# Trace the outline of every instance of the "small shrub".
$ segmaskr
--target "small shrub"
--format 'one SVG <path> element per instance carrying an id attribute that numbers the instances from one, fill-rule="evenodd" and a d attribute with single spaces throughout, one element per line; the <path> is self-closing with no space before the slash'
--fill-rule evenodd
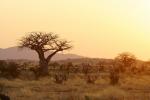
<path id="1" fill-rule="evenodd" d="M 19 69 L 18 71 L 19 65 L 17 63 L 11 62 L 8 64 L 8 69 L 7 69 L 9 74 L 14 78 L 18 77 L 19 73 Z"/>
<path id="2" fill-rule="evenodd" d="M 97 79 L 98 79 L 98 75 L 94 74 L 88 74 L 84 77 L 86 77 L 86 82 L 90 84 L 94 84 Z"/>
<path id="3" fill-rule="evenodd" d="M 68 74 L 62 72 L 60 73 L 59 71 L 57 74 L 56 72 L 54 76 L 55 82 L 55 83 L 62 84 L 65 80 L 66 82 L 68 78 Z"/>
<path id="4" fill-rule="evenodd" d="M 0 61 L 0 70 L 1 74 L 0 72 L 1 77 L 12 79 L 13 78 L 17 78 L 19 74 L 19 67 L 20 67 L 17 63 L 13 62 L 6 63 L 5 61 Z"/>
<path id="5" fill-rule="evenodd" d="M 29 68 L 29 71 L 33 72 L 35 76 L 36 79 L 39 79 L 40 75 L 39 74 L 39 70 L 38 66 L 33 67 Z"/>
<path id="6" fill-rule="evenodd" d="M 51 77 L 52 75 L 53 79 L 54 77 L 55 83 L 62 84 L 63 82 L 68 80 L 69 74 L 69 67 L 65 65 L 61 65 L 57 68 L 59 69 L 57 69 L 54 71 L 53 69 Z"/>
<path id="7" fill-rule="evenodd" d="M 94 70 L 94 69 L 91 65 L 87 64 L 82 64 L 83 69 L 82 70 L 83 74 L 84 72 L 86 82 L 90 84 L 94 84 L 95 82 L 98 78 L 98 74 L 96 74 L 96 70 Z"/>
<path id="8" fill-rule="evenodd" d="M 119 69 L 115 66 L 113 66 L 110 70 L 110 84 L 113 85 L 117 85 L 119 82 L 120 75 L 119 74 Z"/>
<path id="9" fill-rule="evenodd" d="M 91 72 L 91 68 L 93 68 L 88 64 L 82 64 L 82 69 L 83 67 L 82 72 L 85 74 L 87 74 Z"/>
<path id="10" fill-rule="evenodd" d="M 7 71 L 6 70 L 7 64 L 5 61 L 1 60 L 0 61 L 0 73 L 2 77 L 3 72 Z"/>
<path id="11" fill-rule="evenodd" d="M 23 80 L 35 80 L 36 78 L 36 77 L 33 71 L 27 70 L 22 70 L 20 73 L 19 78 Z"/>

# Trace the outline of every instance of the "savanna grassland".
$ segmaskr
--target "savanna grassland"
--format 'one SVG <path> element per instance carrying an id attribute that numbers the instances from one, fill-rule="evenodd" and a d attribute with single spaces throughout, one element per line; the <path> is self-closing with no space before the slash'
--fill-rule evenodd
<path id="1" fill-rule="evenodd" d="M 75 77 L 72 79 L 70 79 L 62 84 L 57 84 L 47 77 L 48 78 L 44 78 L 37 81 L 34 80 L 30 81 L 17 79 L 13 80 L 1 79 L 0 83 L 3 89 L 3 93 L 9 96 L 10 96 L 11 100 L 58 100 L 149 100 L 150 98 L 149 91 L 150 93 L 150 86 L 149 88 L 150 81 L 149 76 L 143 75 L 145 76 L 139 76 L 137 77 L 135 76 L 131 78 L 127 78 L 123 81 L 121 81 L 119 85 L 115 86 L 111 86 L 108 81 L 110 81 L 106 78 L 104 79 L 102 78 L 98 79 L 95 84 L 87 84 L 84 80 L 79 78 L 80 77 Z M 113 98 L 117 98 L 118 99 L 113 99 Z"/>
<path id="2" fill-rule="evenodd" d="M 10 97 L 11 100 L 149 100 L 150 98 L 150 79 L 149 62 L 144 62 L 140 61 L 136 64 L 137 68 L 133 70 L 120 73 L 119 74 L 118 80 L 117 80 L 113 77 L 117 75 L 115 73 L 113 76 L 110 70 L 112 66 L 113 60 L 91 59 L 77 59 L 79 60 L 74 60 L 55 62 L 49 65 L 50 69 L 49 70 L 49 75 L 44 77 L 36 77 L 36 75 L 33 70 L 33 66 L 36 67 L 34 64 L 25 62 L 25 63 L 20 64 L 20 62 L 7 62 L 5 70 L 7 73 L 1 72 L 0 85 L 1 89 L 1 93 L 6 95 Z M 1 61 L 1 66 L 3 66 L 5 61 Z M 10 74 L 8 70 L 15 72 Z M 9 65 L 10 66 L 14 69 L 9 69 Z M 112 83 L 112 81 L 117 81 L 117 82 Z M 17 67 L 12 67 L 13 66 L 17 66 Z M 15 70 L 15 69 L 16 68 L 19 70 Z M 69 70 L 67 69 L 65 68 L 69 68 Z M 65 66 L 70 66 L 68 67 Z"/>
<path id="3" fill-rule="evenodd" d="M 0 0 L 0 100 L 150 100 L 150 45 L 150 0 Z"/>

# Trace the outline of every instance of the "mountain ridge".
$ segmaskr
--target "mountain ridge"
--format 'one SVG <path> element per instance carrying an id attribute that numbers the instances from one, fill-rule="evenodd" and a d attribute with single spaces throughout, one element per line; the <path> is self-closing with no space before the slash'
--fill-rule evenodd
<path id="1" fill-rule="evenodd" d="M 24 48 L 20 49 L 17 47 L 12 47 L 8 48 L 4 48 L 6 49 L 0 48 L 0 60 L 9 60 L 7 59 L 16 60 L 22 59 L 31 60 L 38 60 L 38 56 L 35 51 L 31 50 L 27 48 Z M 84 58 L 84 57 L 79 55 L 73 54 L 67 53 L 69 54 L 58 53 L 51 59 L 55 61 L 60 60 L 73 59 Z M 47 53 L 46 52 L 46 57 L 49 53 L 51 52 Z"/>

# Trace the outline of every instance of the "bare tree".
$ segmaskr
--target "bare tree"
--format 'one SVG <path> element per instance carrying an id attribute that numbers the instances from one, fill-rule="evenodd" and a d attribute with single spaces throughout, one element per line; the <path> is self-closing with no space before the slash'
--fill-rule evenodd
<path id="1" fill-rule="evenodd" d="M 62 40 L 58 37 L 59 36 L 53 33 L 39 32 L 31 32 L 26 36 L 25 36 L 20 40 L 19 47 L 23 48 L 24 47 L 30 48 L 31 50 L 35 50 L 37 53 L 39 57 L 39 63 L 40 67 L 39 70 L 39 74 L 43 76 L 43 75 L 47 75 L 48 73 L 48 64 L 53 56 L 57 53 L 61 51 L 67 50 L 71 48 L 72 48 L 72 47 L 69 42 L 65 40 Z M 45 54 L 46 52 L 50 53 L 46 58 Z"/>

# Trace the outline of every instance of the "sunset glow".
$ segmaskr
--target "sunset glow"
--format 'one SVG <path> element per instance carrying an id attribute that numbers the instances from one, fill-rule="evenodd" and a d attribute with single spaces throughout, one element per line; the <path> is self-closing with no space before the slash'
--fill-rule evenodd
<path id="1" fill-rule="evenodd" d="M 58 34 L 62 37 L 72 41 L 74 48 L 67 52 L 81 55 L 83 56 L 104 58 L 114 58 L 118 53 L 125 52 L 130 52 L 136 55 L 140 59 L 149 60 L 150 58 L 150 1 L 149 0 L 0 0 L 0 40 L 1 40 L 0 44 L 0 48 L 6 48 L 16 46 L 20 38 L 25 35 L 26 32 L 36 31 L 40 31 L 53 32 Z"/>

